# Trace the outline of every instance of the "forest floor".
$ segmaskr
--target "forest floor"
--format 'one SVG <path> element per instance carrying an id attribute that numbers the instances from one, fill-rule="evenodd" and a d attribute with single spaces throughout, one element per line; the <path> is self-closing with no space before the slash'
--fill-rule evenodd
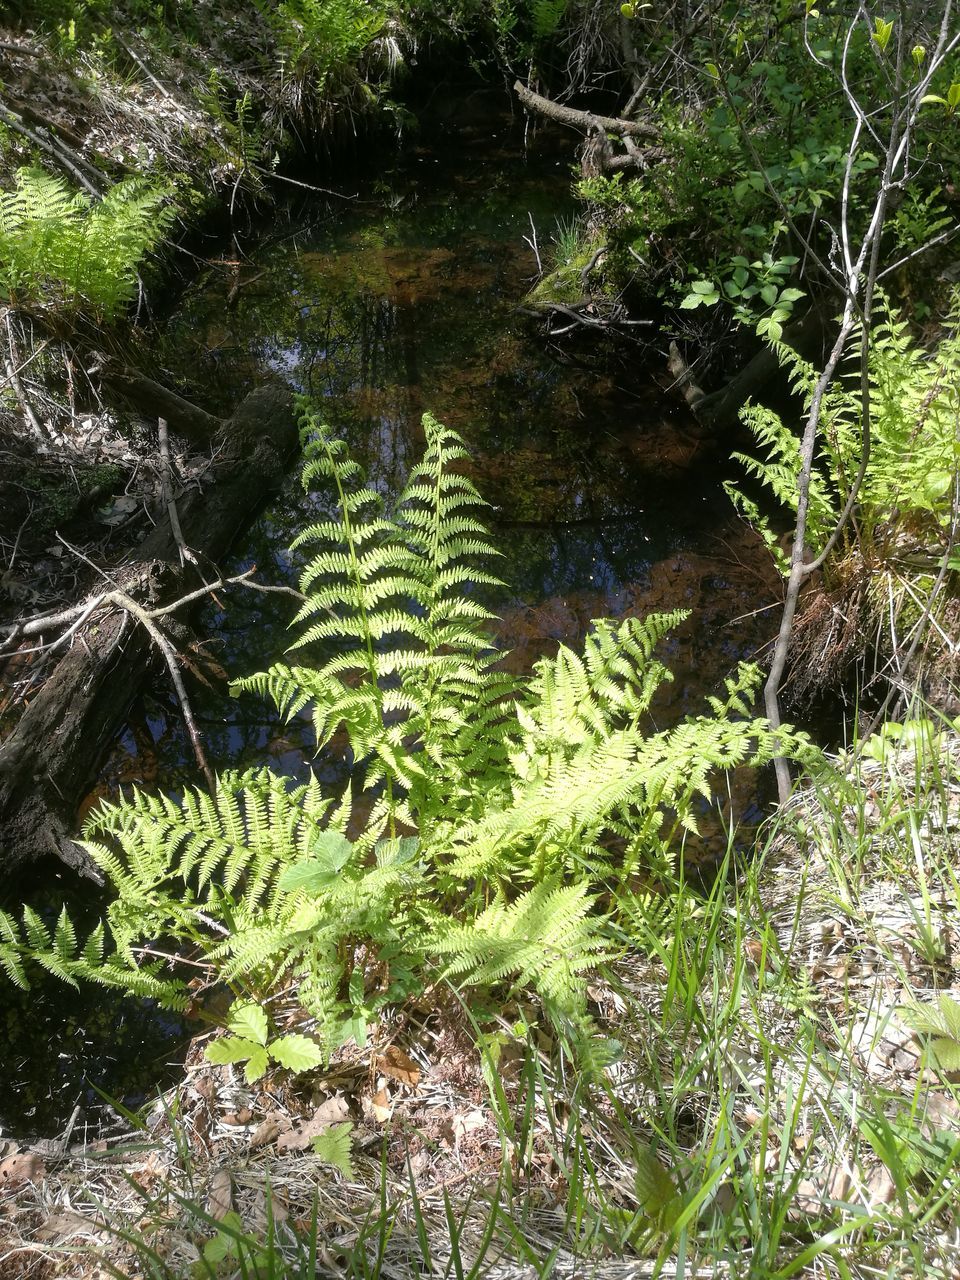
<path id="1" fill-rule="evenodd" d="M 280 1252 L 264 1275 L 294 1275 L 315 1240 L 322 1274 L 416 1276 L 424 1269 L 498 1277 L 674 1275 L 678 1264 L 664 1216 L 672 1194 L 691 1202 L 704 1193 L 727 1228 L 715 1245 L 688 1243 L 687 1275 L 821 1275 L 956 1275 L 960 1260 L 958 1208 L 938 1183 L 960 1138 L 960 1097 L 948 1054 L 939 1063 L 929 1038 L 940 1018 L 939 1044 L 960 1039 L 945 993 L 960 989 L 960 735 L 943 733 L 928 757 L 917 743 L 859 759 L 843 756 L 782 815 L 761 862 L 743 878 L 736 912 L 703 902 L 674 919 L 701 970 L 685 1013 L 670 952 L 626 956 L 590 988 L 594 1016 L 623 1049 L 598 1087 L 570 1076 L 534 1005 L 508 1004 L 478 1051 L 470 1010 L 435 988 L 377 1026 L 366 1049 L 339 1050 L 330 1067 L 286 1084 L 282 1073 L 251 1088 L 234 1066 L 212 1067 L 194 1042 L 183 1083 L 155 1104 L 144 1127 L 87 1143 L 64 1139 L 0 1152 L 0 1250 L 4 1278 L 100 1277 L 109 1263 L 122 1275 L 186 1276 L 217 1257 L 238 1268 L 269 1237 Z M 676 1137 L 690 1166 L 681 1182 L 679 1148 L 656 1198 L 642 1180 L 645 1145 L 680 1110 Z M 779 1229 L 739 1219 L 751 1173 Z M 315 1153 L 314 1142 L 341 1129 L 350 1137 L 339 1158 Z M 772 1244 L 769 1272 L 758 1270 L 761 1246 Z M 722 1141 L 718 1116 L 729 1107 L 730 1131 Z"/>

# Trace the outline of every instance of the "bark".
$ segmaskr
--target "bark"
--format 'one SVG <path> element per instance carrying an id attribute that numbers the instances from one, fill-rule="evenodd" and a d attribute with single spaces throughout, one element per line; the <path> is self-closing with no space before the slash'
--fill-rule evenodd
<path id="1" fill-rule="evenodd" d="M 514 90 L 526 108 L 554 121 L 589 132 L 598 131 L 637 138 L 654 139 L 659 138 L 659 130 L 651 123 L 602 116 L 586 111 L 572 108 L 555 102 L 540 95 L 529 89 L 518 80 L 514 86 Z"/>
<path id="2" fill-rule="evenodd" d="M 0 863 L 5 891 L 40 859 L 52 855 L 81 874 L 99 878 L 86 856 L 71 840 L 78 805 L 93 784 L 102 755 L 115 736 L 145 678 L 159 657 L 145 628 L 119 610 L 90 620 L 25 712 L 16 729 L 0 749 Z M 290 392 L 271 385 L 250 394 L 226 425 L 227 446 L 211 487 L 181 499 L 178 513 L 185 537 L 207 562 L 220 560 L 255 513 L 267 493 L 281 481 L 296 444 L 296 427 Z M 192 563 L 183 564 L 168 518 L 154 528 L 130 559 L 110 574 L 121 590 L 146 610 L 164 606 L 202 584 Z M 174 636 L 176 623 L 166 628 Z"/>
<path id="3" fill-rule="evenodd" d="M 164 418 L 175 432 L 196 444 L 207 445 L 224 425 L 223 420 L 207 412 L 170 389 L 98 351 L 94 356 L 100 366 L 103 385 L 115 397 L 126 402 L 149 419 Z"/>
<path id="4" fill-rule="evenodd" d="M 739 420 L 739 411 L 747 401 L 763 391 L 780 374 L 781 366 L 774 350 L 765 344 L 728 383 L 717 391 L 707 394 L 693 381 L 689 367 L 683 360 L 675 343 L 671 343 L 668 367 L 685 399 L 699 420 L 711 428 L 724 429 L 734 426 Z M 783 340 L 806 358 L 817 358 L 824 333 L 823 315 L 815 308 L 810 308 L 801 319 L 786 327 Z"/>

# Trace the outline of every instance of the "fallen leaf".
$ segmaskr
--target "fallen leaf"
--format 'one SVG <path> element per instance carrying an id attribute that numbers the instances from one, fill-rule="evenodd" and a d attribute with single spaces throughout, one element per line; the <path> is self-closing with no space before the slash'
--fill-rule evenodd
<path id="1" fill-rule="evenodd" d="M 378 1123 L 384 1123 L 390 1119 L 392 1112 L 389 1096 L 385 1088 L 381 1088 L 372 1098 L 364 1101 L 364 1111 Z"/>
<path id="2" fill-rule="evenodd" d="M 23 1152 L 8 1157 L 0 1162 L 0 1191 L 16 1188 L 30 1182 L 42 1181 L 46 1172 L 45 1164 L 39 1155 L 29 1152 Z"/>
<path id="3" fill-rule="evenodd" d="M 243 1126 L 249 1124 L 253 1118 L 253 1113 L 249 1107 L 241 1107 L 235 1112 L 227 1112 L 221 1117 L 222 1123 L 231 1126 Z"/>
<path id="4" fill-rule="evenodd" d="M 462 1139 L 485 1125 L 486 1120 L 482 1111 L 475 1109 L 474 1110 L 454 1116 L 452 1123 L 455 1142 L 458 1146 Z"/>
<path id="5" fill-rule="evenodd" d="M 129 495 L 120 495 L 111 503 L 97 511 L 96 518 L 100 523 L 112 526 L 122 523 L 131 516 L 133 512 L 137 510 L 141 502 L 140 498 Z"/>
<path id="6" fill-rule="evenodd" d="M 867 1188 L 869 1207 L 873 1209 L 892 1203 L 897 1194 L 897 1188 L 889 1172 L 885 1166 L 881 1166 L 871 1174 L 868 1181 Z"/>
<path id="7" fill-rule="evenodd" d="M 37 1239 L 43 1241 L 57 1240 L 59 1244 L 82 1231 L 89 1231 L 95 1224 L 90 1220 L 77 1213 L 68 1210 L 51 1214 L 42 1224 L 37 1231 Z"/>
<path id="8" fill-rule="evenodd" d="M 328 1099 L 318 1107 L 312 1116 L 301 1125 L 282 1133 L 277 1139 L 276 1146 L 278 1153 L 305 1150 L 310 1146 L 313 1140 L 335 1125 L 349 1120 L 350 1114 L 349 1105 L 344 1097 L 338 1095 Z"/>
<path id="9" fill-rule="evenodd" d="M 251 1151 L 272 1142 L 282 1133 L 292 1128 L 291 1122 L 279 1113 L 273 1112 L 268 1115 L 255 1130 L 250 1138 L 249 1145 Z"/>
<path id="10" fill-rule="evenodd" d="M 422 1071 L 419 1066 L 412 1058 L 396 1045 L 390 1045 L 376 1062 L 376 1067 L 379 1072 L 392 1078 L 409 1087 L 414 1088 L 418 1085 Z"/>
<path id="11" fill-rule="evenodd" d="M 207 1211 L 211 1217 L 219 1221 L 224 1219 L 232 1210 L 232 1183 L 229 1171 L 223 1168 L 219 1168 L 214 1171 L 210 1181 L 207 1204 Z"/>
<path id="12" fill-rule="evenodd" d="M 195 1078 L 192 1085 L 201 1098 L 208 1102 L 212 1101 L 217 1091 L 215 1082 L 211 1074 L 206 1073 Z"/>

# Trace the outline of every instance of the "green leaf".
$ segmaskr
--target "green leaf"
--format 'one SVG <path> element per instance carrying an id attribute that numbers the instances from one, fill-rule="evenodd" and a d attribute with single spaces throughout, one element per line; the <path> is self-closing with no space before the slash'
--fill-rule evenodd
<path id="1" fill-rule="evenodd" d="M 711 280 L 699 280 L 692 283 L 691 288 L 694 293 L 705 296 L 716 294 L 716 286 Z"/>
<path id="2" fill-rule="evenodd" d="M 792 303 L 798 301 L 806 296 L 804 291 L 793 287 L 789 287 L 781 291 L 780 296 L 780 301 L 786 303 Z"/>
<path id="3" fill-rule="evenodd" d="M 663 1213 L 678 1196 L 677 1189 L 672 1178 L 657 1157 L 655 1147 L 642 1148 L 637 1154 L 637 1162 L 634 1175 L 636 1196 L 640 1207 L 647 1216 L 653 1219 L 659 1219 Z"/>
<path id="4" fill-rule="evenodd" d="M 953 112 L 960 103 L 960 82 L 951 84 L 947 94 L 947 102 L 948 108 Z"/>
<path id="5" fill-rule="evenodd" d="M 326 1164 L 334 1166 L 349 1180 L 353 1180 L 355 1175 L 351 1157 L 351 1133 L 354 1126 L 349 1121 L 334 1125 L 312 1139 L 313 1152 Z"/>
<path id="6" fill-rule="evenodd" d="M 918 1035 L 942 1035 L 946 1029 L 938 1008 L 936 1004 L 923 1004 L 917 1003 L 899 1006 L 897 1012 L 903 1022 Z"/>
<path id="7" fill-rule="evenodd" d="M 216 1039 L 206 1046 L 205 1056 L 208 1061 L 216 1065 L 233 1064 L 245 1061 L 251 1058 L 256 1054 L 263 1051 L 262 1047 L 255 1042 L 237 1037 L 230 1036 Z"/>
<path id="8" fill-rule="evenodd" d="M 365 1017 L 361 1014 L 355 1014 L 343 1022 L 339 1030 L 337 1045 L 343 1045 L 352 1040 L 361 1048 L 365 1047 L 368 1031 L 368 1025 Z"/>
<path id="9" fill-rule="evenodd" d="M 769 317 L 765 317 L 758 321 L 756 328 L 757 335 L 761 337 L 767 336 L 771 341 L 779 341 L 782 337 L 782 325 L 774 316 Z"/>
<path id="10" fill-rule="evenodd" d="M 285 870 L 278 880 L 278 888 L 284 893 L 294 893 L 302 889 L 312 893 L 329 885 L 335 877 L 315 859 L 308 859 L 297 863 Z"/>
<path id="11" fill-rule="evenodd" d="M 256 1046 L 255 1051 L 250 1057 L 244 1069 L 244 1075 L 247 1083 L 252 1084 L 261 1078 L 266 1072 L 269 1060 L 266 1048 L 261 1046 Z"/>
<path id="12" fill-rule="evenodd" d="M 205 1244 L 203 1251 L 203 1256 L 206 1261 L 215 1264 L 221 1263 L 228 1257 L 236 1253 L 238 1245 L 235 1236 L 224 1230 L 220 1230 L 216 1236 Z M 239 1214 L 235 1210 L 231 1210 L 222 1218 L 222 1223 L 238 1233 L 243 1232 L 243 1224 Z"/>
<path id="13" fill-rule="evenodd" d="M 931 1040 L 929 1047 L 937 1067 L 942 1072 L 951 1073 L 960 1071 L 960 1042 L 952 1038 L 941 1037 Z"/>
<path id="14" fill-rule="evenodd" d="M 324 1055 L 319 1045 L 313 1040 L 302 1034 L 293 1033 L 275 1039 L 266 1046 L 270 1055 L 281 1066 L 298 1074 L 314 1069 L 324 1063 Z"/>
<path id="15" fill-rule="evenodd" d="M 353 846 L 340 832 L 327 830 L 321 833 L 315 841 L 311 851 L 315 858 L 322 864 L 328 867 L 333 871 L 338 871 L 350 861 L 353 853 Z"/>
<path id="16" fill-rule="evenodd" d="M 960 1042 L 960 1003 L 946 995 L 941 995 L 939 999 L 940 1010 L 945 1028 L 954 1039 Z"/>
<path id="17" fill-rule="evenodd" d="M 879 17 L 875 18 L 875 26 L 873 34 L 873 39 L 882 51 L 886 50 L 892 33 L 894 24 L 892 20 L 887 21 Z"/>
<path id="18" fill-rule="evenodd" d="M 953 476 L 947 471 L 935 471 L 927 474 L 923 481 L 923 495 L 928 503 L 934 503 L 948 492 L 953 482 Z"/>
<path id="19" fill-rule="evenodd" d="M 234 1005 L 229 1014 L 227 1022 L 227 1027 L 239 1037 L 251 1040 L 262 1046 L 266 1043 L 268 1031 L 268 1021 L 265 1013 L 260 1006 L 252 1002 L 248 1002 L 238 1005 Z"/>
<path id="20" fill-rule="evenodd" d="M 690 293 L 679 304 L 679 309 L 695 309 L 702 305 L 704 299 L 700 294 Z"/>

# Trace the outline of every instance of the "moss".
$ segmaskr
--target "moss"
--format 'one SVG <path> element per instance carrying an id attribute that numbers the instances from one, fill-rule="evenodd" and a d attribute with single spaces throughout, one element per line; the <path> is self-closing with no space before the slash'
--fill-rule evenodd
<path id="1" fill-rule="evenodd" d="M 583 252 L 544 276 L 528 294 L 526 300 L 530 305 L 542 305 L 550 303 L 559 303 L 570 304 L 580 301 L 583 296 L 582 272 L 590 260 L 593 250 L 587 247 Z"/>

